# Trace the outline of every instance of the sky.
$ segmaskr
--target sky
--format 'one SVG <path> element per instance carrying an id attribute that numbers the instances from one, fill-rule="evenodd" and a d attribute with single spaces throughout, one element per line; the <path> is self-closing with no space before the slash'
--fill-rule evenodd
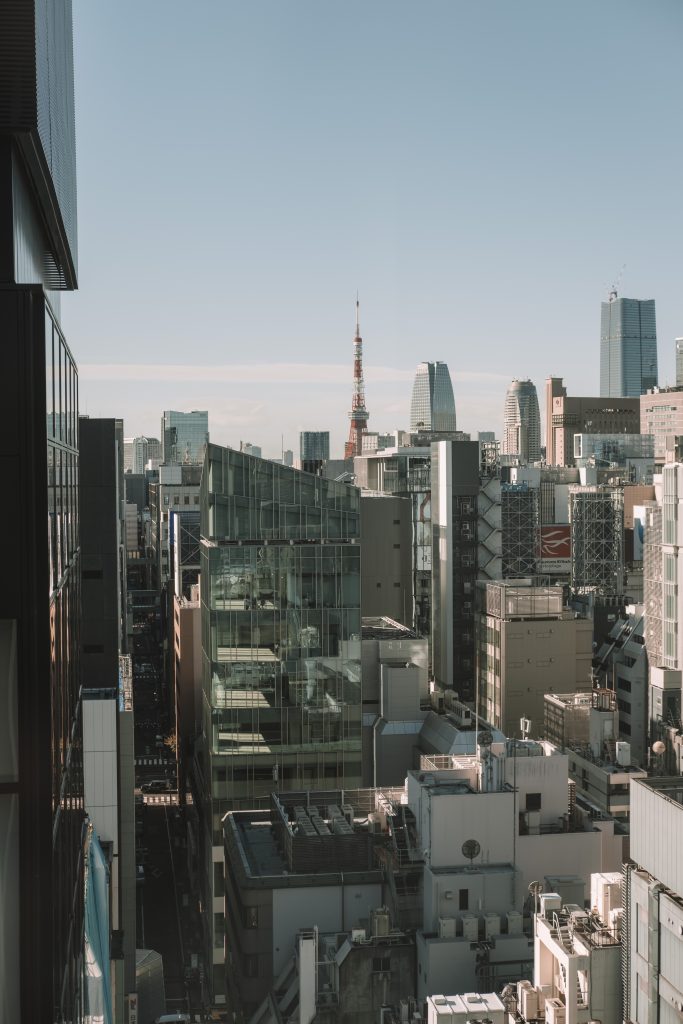
<path id="1" fill-rule="evenodd" d="M 446 360 L 451 371 L 460 430 L 501 430 L 505 390 L 512 377 L 532 377 L 541 394 L 547 375 L 563 376 L 570 394 L 598 394 L 600 303 L 618 278 L 619 295 L 657 300 L 660 384 L 674 383 L 674 338 L 683 335 L 681 272 L 683 135 L 680 130 L 683 5 L 679 0 L 422 0 L 194 0 L 74 0 L 79 215 L 79 291 L 62 299 L 63 323 L 80 371 L 80 411 L 91 416 L 123 416 L 126 435 L 158 435 L 162 409 L 208 409 L 211 440 L 234 446 L 248 440 L 275 457 L 283 446 L 298 451 L 298 431 L 330 429 L 333 456 L 341 457 L 351 400 L 356 293 L 360 298 L 369 430 L 407 428 L 414 367 L 421 360 Z"/>

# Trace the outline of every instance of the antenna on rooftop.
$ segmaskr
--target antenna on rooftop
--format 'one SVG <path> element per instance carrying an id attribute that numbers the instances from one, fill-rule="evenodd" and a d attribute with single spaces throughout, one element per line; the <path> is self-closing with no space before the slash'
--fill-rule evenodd
<path id="1" fill-rule="evenodd" d="M 609 292 L 609 301 L 611 302 L 616 300 L 618 296 L 618 290 L 624 271 L 626 267 L 626 264 L 623 264 L 620 269 L 613 283 Z"/>

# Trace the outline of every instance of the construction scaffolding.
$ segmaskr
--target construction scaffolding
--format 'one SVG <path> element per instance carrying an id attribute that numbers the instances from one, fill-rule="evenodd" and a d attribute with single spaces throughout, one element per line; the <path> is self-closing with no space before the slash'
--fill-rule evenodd
<path id="1" fill-rule="evenodd" d="M 502 572 L 501 496 L 501 482 L 498 476 L 493 475 L 481 477 L 477 508 L 478 574 L 480 579 L 496 580 L 501 578 Z"/>
<path id="2" fill-rule="evenodd" d="M 569 500 L 571 539 L 571 586 L 575 593 L 595 592 L 601 595 L 616 596 L 622 593 L 624 576 L 623 529 L 624 517 L 623 489 L 600 486 L 574 486 L 569 489 Z"/>
<path id="3" fill-rule="evenodd" d="M 516 484 L 503 483 L 501 487 L 502 566 L 502 574 L 504 579 L 529 577 L 535 575 L 539 533 L 539 491 L 526 483 Z"/>

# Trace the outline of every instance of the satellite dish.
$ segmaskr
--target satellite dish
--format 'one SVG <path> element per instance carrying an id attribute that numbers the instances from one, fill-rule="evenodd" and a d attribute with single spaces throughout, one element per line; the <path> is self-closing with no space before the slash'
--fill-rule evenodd
<path id="1" fill-rule="evenodd" d="M 665 752 L 666 748 L 665 744 L 660 740 L 656 740 L 652 745 L 652 752 L 657 755 L 661 755 Z"/>
<path id="2" fill-rule="evenodd" d="M 462 846 L 462 853 L 466 858 L 470 860 L 470 864 L 479 854 L 481 849 L 480 844 L 477 840 L 469 839 L 464 842 Z"/>
<path id="3" fill-rule="evenodd" d="M 482 730 L 478 735 L 478 742 L 480 746 L 491 746 L 493 741 L 493 737 L 492 733 L 488 730 Z"/>

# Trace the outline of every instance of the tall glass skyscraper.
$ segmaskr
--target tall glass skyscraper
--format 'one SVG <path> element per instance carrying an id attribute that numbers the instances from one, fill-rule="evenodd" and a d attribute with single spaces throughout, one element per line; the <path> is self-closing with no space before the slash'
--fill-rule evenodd
<path id="1" fill-rule="evenodd" d="M 539 461 L 541 456 L 541 441 L 540 414 L 536 388 L 532 381 L 528 379 L 522 380 L 514 379 L 507 390 L 504 411 L 504 423 L 502 443 L 502 454 L 516 456 L 524 463 L 533 463 Z"/>
<path id="2" fill-rule="evenodd" d="M 85 852 L 80 661 L 80 572 L 78 422 L 78 373 L 60 323 L 59 290 L 73 290 L 77 283 L 75 148 L 71 2 L 67 0 L 4 0 L 0 7 L 0 309 L 3 373 L 0 382 L 0 420 L 5 490 L 14 497 L 0 506 L 6 584 L 0 593 L 0 983 L 0 1020 L 27 1023 L 83 1020 L 83 873 Z"/>
<path id="3" fill-rule="evenodd" d="M 612 291 L 609 301 L 601 304 L 600 397 L 637 397 L 658 385 L 658 372 L 655 301 L 620 298 Z"/>
<path id="4" fill-rule="evenodd" d="M 221 819 L 228 810 L 267 807 L 270 793 L 281 789 L 352 788 L 361 785 L 360 560 L 359 490 L 355 488 L 211 444 L 208 448 L 202 476 L 200 574 L 203 664 L 202 743 L 200 756 L 206 848 L 205 883 L 213 893 L 212 847 L 222 844 Z M 214 992 L 220 991 L 221 971 L 214 975 Z"/>
<path id="5" fill-rule="evenodd" d="M 161 439 L 163 447 L 163 461 L 165 465 L 182 464 L 202 464 L 209 438 L 208 423 L 208 411 L 181 412 L 169 410 L 163 412 L 161 424 Z"/>
<path id="6" fill-rule="evenodd" d="M 452 384 L 447 364 L 443 362 L 423 362 L 418 365 L 413 386 L 411 405 L 410 424 L 410 431 L 452 432 L 456 431 L 456 414 Z"/>

